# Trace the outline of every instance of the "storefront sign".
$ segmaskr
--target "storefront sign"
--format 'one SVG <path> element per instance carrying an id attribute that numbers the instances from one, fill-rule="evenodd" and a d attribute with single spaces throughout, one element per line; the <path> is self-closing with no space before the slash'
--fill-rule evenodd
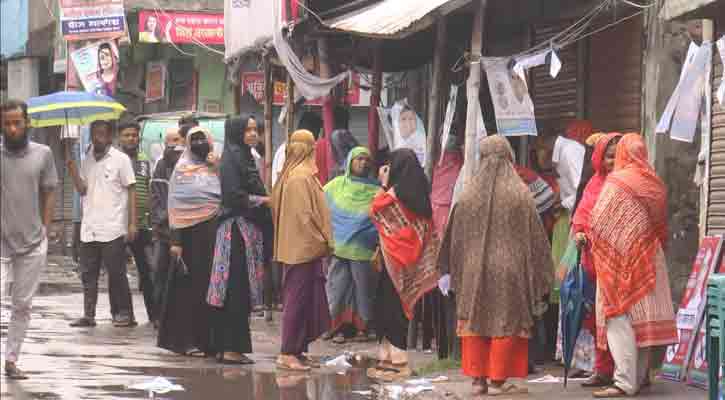
<path id="1" fill-rule="evenodd" d="M 361 88 L 361 81 L 365 82 L 365 80 L 360 74 L 353 72 L 347 83 L 347 95 L 345 101 L 346 105 L 361 107 L 370 105 L 371 91 L 367 88 Z M 241 80 L 243 89 L 243 93 L 249 93 L 257 102 L 262 103 L 264 100 L 264 73 L 258 71 L 254 72 L 243 72 Z M 285 82 L 275 81 L 273 85 L 273 104 L 280 106 L 285 104 L 287 89 Z M 322 99 L 315 99 L 305 101 L 305 105 L 322 105 Z"/>
<path id="2" fill-rule="evenodd" d="M 123 0 L 59 0 L 60 18 L 61 31 L 66 40 L 75 40 L 113 38 L 126 35 L 126 21 Z"/>
<path id="3" fill-rule="evenodd" d="M 86 92 L 92 92 L 112 97 L 115 92 L 118 74 L 119 56 L 118 49 L 114 41 L 100 41 L 71 52 L 71 57 L 75 71 Z"/>
<path id="4" fill-rule="evenodd" d="M 722 237 L 711 236 L 703 239 L 695 259 L 685 291 L 676 316 L 678 336 L 678 343 L 668 346 L 663 364 L 661 373 L 664 378 L 680 381 L 684 376 L 684 371 L 691 361 L 692 352 L 705 309 L 707 280 L 710 274 L 717 266 L 722 248 Z"/>
<path id="5" fill-rule="evenodd" d="M 499 134 L 506 136 L 537 135 L 537 131 L 533 103 L 529 94 L 526 82 L 516 73 L 508 67 L 508 58 L 482 58 L 482 65 L 486 73 L 492 98 Z"/>
<path id="6" fill-rule="evenodd" d="M 204 13 L 174 12 L 143 10 L 139 12 L 139 42 L 152 43 L 169 42 L 182 44 L 196 42 L 209 45 L 224 45 L 224 15 L 220 13 Z"/>
<path id="7" fill-rule="evenodd" d="M 151 103 L 163 99 L 165 96 L 165 90 L 166 74 L 167 72 L 165 62 L 156 61 L 154 62 L 148 62 L 146 66 L 145 85 L 146 89 L 145 94 L 145 103 Z"/>

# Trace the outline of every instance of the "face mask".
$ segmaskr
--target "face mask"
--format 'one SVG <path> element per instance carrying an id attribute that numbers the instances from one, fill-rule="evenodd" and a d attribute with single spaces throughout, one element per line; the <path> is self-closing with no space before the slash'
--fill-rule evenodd
<path id="1" fill-rule="evenodd" d="M 208 142 L 199 142 L 195 143 L 192 143 L 190 149 L 193 154 L 200 160 L 206 160 L 207 157 L 210 151 L 210 146 Z"/>
<path id="2" fill-rule="evenodd" d="M 3 143 L 6 148 L 11 151 L 18 151 L 24 149 L 28 145 L 29 141 L 29 137 L 26 133 L 19 139 L 10 138 L 9 136 L 3 134 Z"/>
<path id="3" fill-rule="evenodd" d="M 172 164 L 175 164 L 178 160 L 184 149 L 183 146 L 169 146 L 165 148 L 163 158 L 168 161 Z"/>

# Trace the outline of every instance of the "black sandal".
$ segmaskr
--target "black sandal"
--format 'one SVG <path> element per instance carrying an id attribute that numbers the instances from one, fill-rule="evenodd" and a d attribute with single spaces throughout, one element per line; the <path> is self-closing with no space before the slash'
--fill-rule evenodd
<path id="1" fill-rule="evenodd" d="M 222 364 L 229 365 L 251 365 L 255 363 L 255 362 L 242 353 L 239 359 L 224 359 L 224 353 L 220 353 L 217 358 L 217 361 Z"/>

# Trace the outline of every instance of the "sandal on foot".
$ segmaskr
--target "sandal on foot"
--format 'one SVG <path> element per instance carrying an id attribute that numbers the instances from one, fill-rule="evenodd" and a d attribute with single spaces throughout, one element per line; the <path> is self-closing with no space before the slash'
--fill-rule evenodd
<path id="1" fill-rule="evenodd" d="M 238 358 L 225 358 L 224 353 L 220 353 L 217 359 L 219 363 L 227 365 L 251 365 L 255 363 L 255 362 L 246 356 L 240 353 Z"/>
<path id="2" fill-rule="evenodd" d="M 276 364 L 277 369 L 282 370 L 296 372 L 310 372 L 311 368 L 301 363 L 300 360 L 296 360 L 296 362 L 290 363 L 282 361 L 278 359 L 275 364 Z"/>
<path id="3" fill-rule="evenodd" d="M 612 379 L 598 374 L 595 374 L 585 381 L 581 383 L 581 386 L 587 388 L 596 388 L 607 387 L 612 384 Z"/>
<path id="4" fill-rule="evenodd" d="M 298 357 L 300 361 L 302 364 L 311 368 L 316 369 L 321 368 L 321 363 L 307 356 L 303 355 L 299 357 Z"/>
<path id="5" fill-rule="evenodd" d="M 70 327 L 95 327 L 96 323 L 94 319 L 86 317 L 82 317 L 74 321 L 69 324 Z"/>
<path id="6" fill-rule="evenodd" d="M 612 386 L 600 391 L 594 392 L 593 395 L 594 398 L 619 398 L 628 397 L 627 393 L 623 390 L 616 386 Z"/>
<path id="7" fill-rule="evenodd" d="M 526 394 L 529 392 L 527 388 L 519 386 L 509 383 L 505 383 L 499 387 L 493 386 L 489 386 L 487 394 L 490 396 L 508 395 L 521 394 Z"/>
<path id="8" fill-rule="evenodd" d="M 204 358 L 206 357 L 206 353 L 205 352 L 198 349 L 192 349 L 183 354 L 185 355 L 183 356 L 198 358 Z"/>
<path id="9" fill-rule="evenodd" d="M 14 380 L 24 380 L 29 378 L 23 371 L 18 368 L 14 362 L 5 362 L 5 374 L 7 379 Z"/>

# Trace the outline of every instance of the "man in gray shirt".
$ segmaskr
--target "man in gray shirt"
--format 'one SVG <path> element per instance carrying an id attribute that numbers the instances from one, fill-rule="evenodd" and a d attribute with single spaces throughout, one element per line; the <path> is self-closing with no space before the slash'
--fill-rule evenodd
<path id="1" fill-rule="evenodd" d="M 0 264 L 2 289 L 4 293 L 8 283 L 12 281 L 12 311 L 7 337 L 5 373 L 9 379 L 26 379 L 27 377 L 16 365 L 30 320 L 32 299 L 37 289 L 42 268 L 46 265 L 48 241 L 47 236 L 52 219 L 55 202 L 54 191 L 58 181 L 53 154 L 49 147 L 29 141 L 28 132 L 29 123 L 26 103 L 11 100 L 1 105 L 0 110 L 3 143 L 0 147 L 0 209 L 1 213 L 0 244 Z"/>

